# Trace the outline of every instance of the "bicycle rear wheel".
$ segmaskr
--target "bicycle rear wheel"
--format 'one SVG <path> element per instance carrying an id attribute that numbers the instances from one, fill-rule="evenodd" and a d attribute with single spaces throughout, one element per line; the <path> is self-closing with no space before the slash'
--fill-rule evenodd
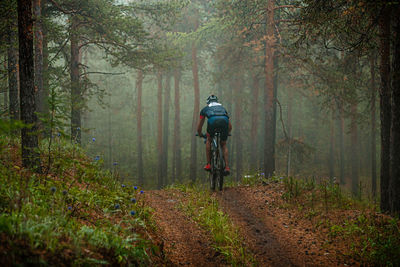
<path id="1" fill-rule="evenodd" d="M 220 147 L 218 148 L 219 152 L 219 156 L 218 165 L 219 165 L 218 172 L 218 187 L 219 191 L 222 191 L 223 189 L 224 175 L 225 163 L 222 152 L 222 148 Z"/>
<path id="2" fill-rule="evenodd" d="M 215 191 L 217 180 L 217 173 L 216 169 L 217 165 L 217 154 L 215 149 L 212 149 L 211 160 L 211 171 L 209 175 L 210 185 L 210 189 L 213 191 Z"/>

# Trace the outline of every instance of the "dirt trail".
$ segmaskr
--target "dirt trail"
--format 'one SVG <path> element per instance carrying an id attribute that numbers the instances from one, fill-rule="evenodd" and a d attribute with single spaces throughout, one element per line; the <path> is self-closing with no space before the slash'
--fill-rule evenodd
<path id="1" fill-rule="evenodd" d="M 262 186 L 258 187 L 241 187 L 227 188 L 222 192 L 216 194 L 223 209 L 231 218 L 236 225 L 238 226 L 247 246 L 254 254 L 260 266 L 346 266 L 336 258 L 335 251 L 323 249 L 323 242 L 325 241 L 320 239 L 306 227 L 302 225 L 297 225 L 297 221 L 287 211 L 283 211 L 275 207 L 273 201 L 281 199 L 280 193 L 277 189 L 270 186 Z"/>
<path id="2" fill-rule="evenodd" d="M 199 228 L 197 224 L 176 208 L 176 205 L 179 200 L 179 196 L 175 193 L 164 191 L 150 191 L 146 196 L 146 202 L 154 209 L 155 221 L 157 225 L 157 237 L 160 243 L 162 251 L 168 261 L 167 265 L 176 266 L 227 266 L 222 255 L 216 252 L 212 247 L 212 241 L 206 232 Z"/>

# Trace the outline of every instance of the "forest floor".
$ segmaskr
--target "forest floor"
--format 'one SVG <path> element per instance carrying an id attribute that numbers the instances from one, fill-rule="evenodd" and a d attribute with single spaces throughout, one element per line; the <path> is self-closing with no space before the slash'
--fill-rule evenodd
<path id="1" fill-rule="evenodd" d="M 255 256 L 255 266 L 340 266 L 361 265 L 344 255 L 345 246 L 337 242 L 333 243 L 329 241 L 326 233 L 316 230 L 311 221 L 304 218 L 304 214 L 287 206 L 282 199 L 282 184 L 272 183 L 268 185 L 244 186 L 226 188 L 221 192 L 212 193 L 212 197 L 218 200 L 221 211 L 228 215 L 231 221 L 237 228 L 242 238 L 244 246 Z M 174 266 L 224 266 L 229 265 L 222 255 L 215 250 L 210 232 L 199 225 L 179 208 L 182 202 L 188 201 L 185 193 L 178 190 L 165 190 L 149 191 L 146 195 L 146 203 L 153 208 L 157 230 L 155 237 L 163 240 L 157 240 L 162 250 L 167 262 Z"/>

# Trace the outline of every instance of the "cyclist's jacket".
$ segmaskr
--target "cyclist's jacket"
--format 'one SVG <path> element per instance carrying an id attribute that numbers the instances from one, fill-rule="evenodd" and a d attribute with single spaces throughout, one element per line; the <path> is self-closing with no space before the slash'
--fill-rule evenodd
<path id="1" fill-rule="evenodd" d="M 218 117 L 222 116 L 226 118 L 227 119 L 229 119 L 229 117 L 228 113 L 224 107 L 219 103 L 215 102 L 211 102 L 211 103 L 202 109 L 200 113 L 200 119 L 203 119 L 204 117 L 208 117 L 206 118 L 209 119 L 212 117 L 218 116 Z"/>

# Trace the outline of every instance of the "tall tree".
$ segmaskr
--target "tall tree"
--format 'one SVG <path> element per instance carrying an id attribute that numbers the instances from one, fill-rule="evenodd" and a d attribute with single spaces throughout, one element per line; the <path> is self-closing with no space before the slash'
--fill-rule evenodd
<path id="1" fill-rule="evenodd" d="M 335 113 L 334 105 L 332 105 L 331 112 L 332 114 L 330 122 L 330 138 L 329 157 L 328 161 L 329 177 L 331 182 L 333 182 L 334 176 L 334 170 L 335 158 L 334 154 L 335 142 L 335 137 L 334 132 L 335 134 L 335 128 L 334 126 L 336 114 Z"/>
<path id="2" fill-rule="evenodd" d="M 7 53 L 8 69 L 9 103 L 9 110 L 10 118 L 16 120 L 20 119 L 19 112 L 19 103 L 18 99 L 19 95 L 19 84 L 18 77 L 19 73 L 18 60 L 18 48 L 17 31 L 15 25 L 13 25 L 17 22 L 17 18 L 14 14 L 15 12 L 15 8 L 14 6 L 9 9 L 10 15 L 7 22 L 7 36 L 8 40 Z"/>
<path id="3" fill-rule="evenodd" d="M 252 98 L 251 113 L 251 151 L 250 155 L 251 159 L 250 158 L 251 170 L 254 170 L 253 171 L 258 169 L 258 165 L 257 163 L 258 161 L 257 156 L 258 146 L 257 144 L 258 138 L 257 132 L 258 134 L 259 116 L 259 98 L 259 77 L 255 74 L 253 74 Z"/>
<path id="4" fill-rule="evenodd" d="M 265 124 L 264 147 L 264 172 L 266 176 L 272 176 L 275 170 L 275 144 L 274 135 L 275 137 L 274 128 L 275 130 L 274 121 L 275 123 L 274 114 L 275 91 L 274 82 L 274 60 L 276 40 L 275 33 L 275 22 L 274 18 L 275 0 L 269 0 L 267 5 L 266 14 L 266 30 L 265 53 L 265 77 L 264 100 Z"/>
<path id="5" fill-rule="evenodd" d="M 400 148 L 400 5 L 398 2 L 394 6 L 393 16 L 394 20 L 393 30 L 395 38 L 393 47 L 394 51 L 392 72 L 393 70 L 392 81 L 392 114 L 391 121 L 392 119 L 391 128 L 391 151 L 390 156 L 391 178 L 390 186 L 391 200 L 391 214 L 400 215 L 400 152 L 399 154 Z"/>
<path id="6" fill-rule="evenodd" d="M 199 117 L 200 107 L 200 94 L 199 81 L 198 72 L 197 51 L 197 47 L 195 42 L 193 42 L 192 47 L 192 68 L 194 91 L 194 103 L 193 116 L 191 136 L 191 149 L 190 172 L 190 178 L 193 182 L 196 180 L 197 170 L 197 144 L 195 134 Z M 196 30 L 199 25 L 196 25 Z"/>
<path id="7" fill-rule="evenodd" d="M 168 183 L 168 151 L 169 129 L 169 119 L 170 101 L 171 81 L 171 77 L 170 73 L 167 72 L 165 76 L 166 76 L 165 82 L 164 101 L 163 122 L 163 148 L 162 150 L 163 154 L 162 165 L 162 169 L 163 183 L 164 185 Z"/>
<path id="8" fill-rule="evenodd" d="M 80 57 L 79 36 L 78 32 L 80 23 L 78 18 L 75 14 L 70 18 L 71 22 L 71 27 L 70 48 L 71 52 L 70 63 L 71 93 L 71 134 L 72 138 L 76 143 L 81 144 L 81 116 L 82 94 L 80 86 L 80 70 L 79 72 L 80 64 Z"/>
<path id="9" fill-rule="evenodd" d="M 19 52 L 19 59 L 20 73 L 19 71 L 21 89 L 20 92 L 20 102 L 21 120 L 25 125 L 21 130 L 22 160 L 23 166 L 35 169 L 37 172 L 41 172 L 41 167 L 40 156 L 38 150 L 38 122 L 36 114 L 34 78 L 33 32 L 32 5 L 32 0 L 18 0 L 18 18 Z"/>
<path id="10" fill-rule="evenodd" d="M 181 157 L 180 124 L 180 72 L 177 70 L 175 70 L 174 75 L 174 93 L 175 91 L 174 98 L 175 117 L 174 122 L 174 129 L 173 152 L 173 171 L 172 182 L 174 182 L 176 178 L 179 182 L 182 182 L 181 169 Z"/>
<path id="11" fill-rule="evenodd" d="M 243 79 L 239 73 L 235 79 L 234 93 L 235 97 L 235 118 L 234 122 L 235 126 L 234 128 L 235 130 L 236 162 L 236 182 L 239 182 L 241 180 L 242 170 L 242 157 L 243 159 L 242 148 L 241 133 L 242 121 L 241 117 L 242 113 L 242 97 L 241 91 L 243 84 Z"/>
<path id="12" fill-rule="evenodd" d="M 359 166 L 358 141 L 358 137 L 357 114 L 357 110 L 358 106 L 356 101 L 353 101 L 352 105 L 351 106 L 351 123 L 350 127 L 351 143 L 351 148 L 350 146 L 351 151 L 350 156 L 351 154 L 351 175 L 352 183 L 351 181 L 352 186 L 351 186 L 353 195 L 356 195 L 358 190 L 358 170 Z"/>
<path id="13" fill-rule="evenodd" d="M 163 151 L 162 138 L 163 134 L 162 123 L 163 122 L 162 117 L 163 116 L 162 111 L 162 75 L 161 71 L 157 71 L 157 83 L 158 87 L 157 98 L 157 112 L 158 116 L 157 121 L 157 139 L 158 161 L 157 173 L 158 179 L 158 187 L 159 189 L 163 187 L 163 174 L 162 170 L 163 166 Z"/>
<path id="14" fill-rule="evenodd" d="M 371 172 L 371 181 L 372 193 L 374 200 L 376 197 L 377 178 L 376 149 L 376 80 L 375 73 L 376 59 L 376 55 L 374 51 L 370 57 L 371 84 L 370 92 L 370 101 L 371 109 L 370 107 L 371 117 Z"/>
<path id="15" fill-rule="evenodd" d="M 143 77 L 143 73 L 140 69 L 137 73 L 136 87 L 137 91 L 137 145 L 137 161 L 138 181 L 139 185 L 143 186 L 144 184 L 143 162 L 143 145 L 142 134 L 142 93 Z"/>
<path id="16" fill-rule="evenodd" d="M 43 38 L 42 15 L 42 0 L 34 0 L 34 5 L 35 25 L 34 23 L 35 29 L 35 71 L 35 88 L 37 96 L 36 100 L 37 110 L 40 113 L 44 113 L 47 100 L 47 98 L 44 87 L 43 80 Z"/>
<path id="17" fill-rule="evenodd" d="M 382 13 L 379 19 L 380 41 L 380 74 L 381 78 L 380 95 L 380 107 L 381 129 L 381 163 L 380 186 L 380 194 L 381 200 L 380 207 L 383 212 L 390 212 L 389 184 L 390 178 L 390 139 L 391 117 L 391 106 L 390 73 L 390 53 L 391 47 L 390 43 L 391 25 L 391 7 L 387 5 L 384 5 Z"/>

